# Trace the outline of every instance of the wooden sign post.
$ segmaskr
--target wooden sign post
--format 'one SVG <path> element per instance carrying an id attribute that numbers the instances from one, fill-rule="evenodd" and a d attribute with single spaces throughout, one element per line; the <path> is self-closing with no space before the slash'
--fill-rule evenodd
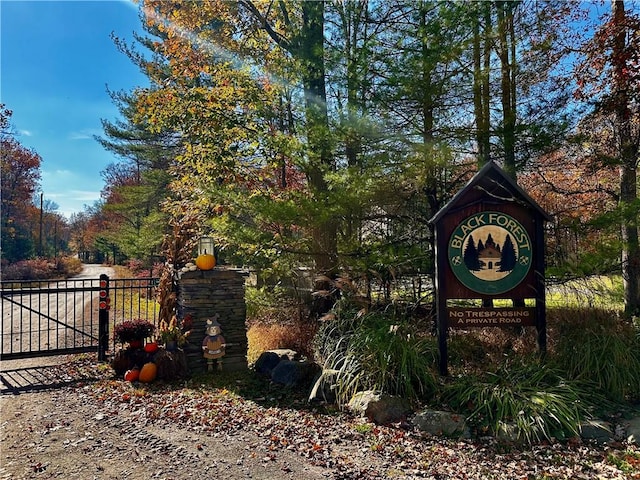
<path id="1" fill-rule="evenodd" d="M 447 337 L 449 328 L 517 326 L 536 326 L 539 351 L 546 352 L 545 286 L 544 281 L 544 222 L 551 218 L 495 163 L 489 162 L 429 221 L 435 226 L 435 236 L 437 323 L 439 350 L 439 370 L 442 375 L 447 375 Z M 483 307 L 461 307 L 453 304 L 456 300 L 475 299 L 483 301 Z M 513 307 L 486 307 L 495 299 L 510 299 Z M 525 306 L 530 299 L 534 300 L 534 306 Z"/>

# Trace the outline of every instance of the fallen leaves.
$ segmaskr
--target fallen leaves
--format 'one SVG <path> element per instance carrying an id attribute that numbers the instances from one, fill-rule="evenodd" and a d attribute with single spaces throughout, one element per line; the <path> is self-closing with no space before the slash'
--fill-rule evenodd
<path id="1" fill-rule="evenodd" d="M 242 465 L 252 458 L 266 465 L 273 464 L 284 474 L 291 471 L 291 466 L 281 460 L 283 452 L 292 452 L 309 464 L 326 469 L 327 478 L 373 480 L 388 478 L 409 479 L 427 478 L 432 479 L 567 479 L 640 479 L 640 451 L 636 445 L 599 445 L 570 441 L 565 443 L 543 444 L 523 449 L 499 443 L 490 437 L 467 441 L 425 435 L 407 425 L 379 426 L 341 412 L 326 412 L 315 410 L 290 392 L 274 391 L 269 383 L 251 393 L 238 393 L 238 388 L 187 384 L 174 386 L 155 383 L 140 389 L 133 383 L 105 379 L 78 389 L 68 389 L 67 395 L 80 395 L 95 408 L 92 417 L 103 424 L 111 421 L 115 425 L 156 425 L 169 430 L 179 429 L 193 432 L 195 439 L 190 448 L 207 456 L 207 437 L 212 442 L 224 442 L 230 438 L 241 439 L 246 432 L 252 434 L 253 440 L 245 444 L 245 450 L 240 457 L 229 461 Z M 156 441 L 149 451 L 151 455 L 167 452 L 167 444 Z M 133 428 L 123 427 L 123 432 L 130 436 Z M 60 425 L 48 425 L 49 431 Z"/>
<path id="2" fill-rule="evenodd" d="M 135 402 L 121 403 L 104 399 L 104 404 L 137 413 L 154 422 L 177 423 L 194 431 L 205 432 L 212 436 L 237 435 L 245 431 L 256 433 L 263 443 L 250 446 L 251 452 L 264 462 L 276 462 L 279 450 L 292 451 L 313 464 L 330 470 L 333 479 L 356 478 L 371 480 L 386 478 L 445 478 L 449 479 L 482 478 L 526 479 L 531 478 L 588 478 L 615 479 L 629 478 L 607 458 L 606 447 L 571 443 L 538 446 L 525 450 L 506 447 L 489 438 L 473 442 L 425 436 L 408 428 L 375 425 L 342 413 L 322 414 L 298 403 L 289 402 L 291 406 L 263 406 L 259 402 L 275 400 L 267 395 L 244 398 L 228 390 L 204 387 L 178 388 L 156 386 Z M 640 460 L 624 457 L 627 465 L 640 473 Z M 123 382 L 120 387 L 124 396 L 132 387 Z M 93 395 L 100 396 L 100 385 L 93 385 Z"/>

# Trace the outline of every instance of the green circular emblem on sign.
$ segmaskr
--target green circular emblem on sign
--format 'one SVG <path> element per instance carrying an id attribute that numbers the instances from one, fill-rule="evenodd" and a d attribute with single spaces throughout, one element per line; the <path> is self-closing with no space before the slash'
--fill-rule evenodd
<path id="1" fill-rule="evenodd" d="M 530 269 L 532 258 L 532 246 L 528 233 L 522 225 L 512 217 L 501 212 L 488 211 L 475 214 L 463 220 L 453 232 L 449 240 L 448 251 L 449 262 L 456 277 L 466 287 L 476 292 L 489 295 L 503 293 L 517 286 L 525 277 Z"/>

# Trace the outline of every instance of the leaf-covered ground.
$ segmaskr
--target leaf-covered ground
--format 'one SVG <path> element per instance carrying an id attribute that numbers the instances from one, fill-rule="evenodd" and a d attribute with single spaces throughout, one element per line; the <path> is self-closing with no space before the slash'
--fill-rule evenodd
<path id="1" fill-rule="evenodd" d="M 248 375 L 200 377 L 181 384 L 134 384 L 111 378 L 109 369 L 96 370 L 99 381 L 78 384 L 55 391 L 54 404 L 78 409 L 77 415 L 100 426 L 101 442 L 97 445 L 86 439 L 80 443 L 91 452 L 109 445 L 107 437 L 112 434 L 119 438 L 110 440 L 125 452 L 130 443 L 147 458 L 139 467 L 153 469 L 140 478 L 191 478 L 184 473 L 173 477 L 154 462 L 154 455 L 163 455 L 174 463 L 185 462 L 207 468 L 224 465 L 227 478 L 285 478 L 374 479 L 640 479 L 640 448 L 628 444 L 593 445 L 575 441 L 518 448 L 499 444 L 490 438 L 467 441 L 426 436 L 406 424 L 378 426 L 343 412 L 308 405 L 302 396 Z M 30 476 L 12 476 L 4 478 L 53 478 L 54 467 L 45 457 L 34 456 L 32 464 L 11 471 L 26 471 Z M 3 414 L 2 445 L 16 445 L 20 440 L 20 433 L 8 438 L 7 425 L 12 422 Z M 59 367 L 68 371 L 78 368 L 91 368 L 91 359 L 84 358 Z M 36 428 L 41 444 L 49 428 L 44 417 Z M 217 444 L 229 446 L 223 453 L 227 458 L 212 458 L 211 453 Z M 83 478 L 139 478 L 132 472 L 116 477 L 96 475 Z M 82 428 L 82 419 L 72 418 L 74 431 Z M 38 463 L 46 468 L 37 473 Z M 58 428 L 70 430 L 61 423 Z M 3 463 L 8 459 L 2 451 Z M 15 418 L 23 418 L 25 411 Z"/>

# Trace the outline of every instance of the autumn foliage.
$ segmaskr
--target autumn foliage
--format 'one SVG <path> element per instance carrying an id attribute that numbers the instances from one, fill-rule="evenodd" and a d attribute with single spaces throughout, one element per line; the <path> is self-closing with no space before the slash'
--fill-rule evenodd
<path id="1" fill-rule="evenodd" d="M 146 36 L 139 36 L 137 47 L 115 42 L 148 76 L 150 85 L 114 97 L 127 121 L 105 124 L 106 146 L 124 158 L 122 165 L 108 169 L 96 243 L 128 257 L 152 244 L 171 265 L 179 266 L 192 257 L 194 239 L 204 233 L 215 237 L 218 262 L 250 266 L 274 278 L 293 277 L 298 267 L 311 267 L 330 280 L 344 271 L 360 279 L 368 296 L 380 285 L 385 300 L 391 300 L 391 288 L 403 289 L 402 277 L 433 274 L 433 234 L 428 223 L 483 162 L 496 160 L 555 218 L 547 227 L 549 268 L 557 278 L 617 271 L 633 265 L 624 252 L 633 251 L 632 228 L 619 233 L 619 225 L 636 224 L 636 196 L 620 183 L 620 166 L 630 175 L 638 168 L 623 141 L 637 131 L 637 16 L 623 10 L 624 2 L 614 2 L 611 14 L 596 20 L 587 10 L 564 4 L 526 4 L 515 2 L 384 2 L 375 6 L 366 2 L 261 2 L 249 0 L 188 2 L 148 0 L 140 5 Z"/>
<path id="2" fill-rule="evenodd" d="M 557 273 L 559 267 L 573 266 L 573 276 L 578 274 L 577 268 L 580 263 L 585 268 L 580 274 L 606 273 L 611 267 L 612 258 L 606 258 L 608 248 L 603 247 L 614 244 L 616 237 L 615 228 L 602 221 L 615 206 L 615 200 L 611 193 L 615 188 L 617 173 L 614 167 L 595 168 L 593 164 L 584 161 L 583 157 L 574 155 L 571 151 L 560 150 L 540 158 L 536 166 L 519 178 L 521 185 L 554 220 L 546 226 L 547 232 L 546 238 L 547 261 L 550 268 Z M 585 258 L 589 255 L 600 258 L 599 264 L 585 265 Z"/>
<path id="3" fill-rule="evenodd" d="M 0 154 L 1 208 L 2 262 L 11 262 L 28 258 L 34 254 L 35 248 L 33 230 L 37 223 L 38 213 L 32 202 L 33 196 L 39 186 L 41 157 L 36 153 L 20 144 L 9 132 L 9 122 L 12 112 L 0 104 L 0 127 L 2 131 L 0 138 Z"/>

